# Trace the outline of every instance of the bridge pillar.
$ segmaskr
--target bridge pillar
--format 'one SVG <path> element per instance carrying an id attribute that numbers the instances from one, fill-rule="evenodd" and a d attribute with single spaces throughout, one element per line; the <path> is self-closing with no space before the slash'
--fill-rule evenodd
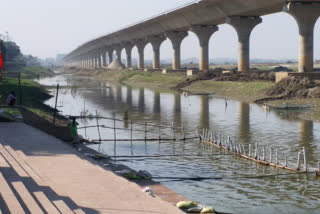
<path id="1" fill-rule="evenodd" d="M 194 25 L 192 26 L 191 26 L 190 30 L 196 34 L 199 40 L 200 46 L 200 54 L 199 69 L 202 70 L 208 70 L 209 68 L 209 42 L 211 35 L 220 29 L 217 26 L 213 25 Z"/>
<path id="2" fill-rule="evenodd" d="M 113 55 L 114 49 L 112 48 L 108 50 L 108 65 L 110 65 L 113 61 Z"/>
<path id="3" fill-rule="evenodd" d="M 97 56 L 97 68 L 101 68 L 102 66 L 102 60 L 100 51 L 98 51 Z"/>
<path id="4" fill-rule="evenodd" d="M 172 66 L 173 70 L 180 69 L 181 67 L 181 43 L 183 39 L 187 36 L 188 36 L 188 32 L 179 31 L 181 32 L 176 31 L 166 32 L 166 36 L 171 40 L 173 48 L 173 62 Z"/>
<path id="5" fill-rule="evenodd" d="M 227 23 L 231 25 L 237 31 L 238 37 L 238 70 L 239 72 L 248 71 L 250 68 L 250 37 L 251 33 L 255 26 L 256 26 L 262 22 L 262 19 L 259 17 L 244 17 L 236 16 L 234 17 L 228 17 L 227 19 Z"/>
<path id="6" fill-rule="evenodd" d="M 95 66 L 95 59 L 92 55 L 91 60 L 91 68 L 94 68 Z"/>
<path id="7" fill-rule="evenodd" d="M 117 61 L 118 59 L 121 64 L 121 54 L 123 47 L 119 44 L 115 46 L 116 55 L 117 57 Z"/>
<path id="8" fill-rule="evenodd" d="M 157 69 L 160 68 L 160 47 L 164 40 L 165 42 L 166 38 L 164 35 L 154 35 L 156 36 L 151 36 L 146 39 L 151 43 L 151 44 L 153 48 L 153 69 Z"/>
<path id="9" fill-rule="evenodd" d="M 102 50 L 101 54 L 102 58 L 102 67 L 106 67 L 107 66 L 107 62 L 106 58 L 107 54 L 106 53 L 107 51 L 106 50 Z"/>
<path id="10" fill-rule="evenodd" d="M 134 46 L 134 44 L 130 42 L 127 42 L 123 44 L 126 52 L 126 68 L 128 68 L 132 67 L 132 49 Z"/>
<path id="11" fill-rule="evenodd" d="M 314 47 L 313 49 L 314 41 L 314 27 L 317 20 L 320 15 L 320 3 L 304 2 L 288 2 L 288 4 L 284 6 L 284 11 L 288 13 L 295 18 L 299 28 L 299 72 L 313 72 L 313 61 Z"/>
<path id="12" fill-rule="evenodd" d="M 134 43 L 137 47 L 139 56 L 138 63 L 138 69 L 143 69 L 144 67 L 144 50 L 145 46 L 149 43 L 144 39 L 136 39 L 138 40 L 134 40 Z"/>

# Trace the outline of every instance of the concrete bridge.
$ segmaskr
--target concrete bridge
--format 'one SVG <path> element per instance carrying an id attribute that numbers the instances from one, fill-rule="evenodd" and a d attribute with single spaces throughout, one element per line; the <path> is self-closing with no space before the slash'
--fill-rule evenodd
<path id="1" fill-rule="evenodd" d="M 255 26 L 263 22 L 261 16 L 283 11 L 294 17 L 299 27 L 299 72 L 313 72 L 313 47 L 314 43 L 313 39 L 315 23 L 320 15 L 320 0 L 199 0 L 197 1 L 138 23 L 101 37 L 92 40 L 83 44 L 67 55 L 64 59 L 65 65 L 87 68 L 96 68 L 105 67 L 113 61 L 113 53 L 116 52 L 117 59 L 121 61 L 121 52 L 125 48 L 126 56 L 126 68 L 132 67 L 131 58 L 132 47 L 136 46 L 139 54 L 138 65 L 139 70 L 144 68 L 144 49 L 147 44 L 151 43 L 153 50 L 153 69 L 158 69 L 161 67 L 160 62 L 160 47 L 163 41 L 168 38 L 172 43 L 173 55 L 172 69 L 177 70 L 181 68 L 180 57 L 180 49 L 182 40 L 188 36 L 188 31 L 194 32 L 197 36 L 199 40 L 200 52 L 199 70 L 209 70 L 209 40 L 213 34 L 219 30 L 219 25 L 227 23 L 233 27 L 238 35 L 238 71 L 248 71 L 250 68 L 250 35 Z"/>

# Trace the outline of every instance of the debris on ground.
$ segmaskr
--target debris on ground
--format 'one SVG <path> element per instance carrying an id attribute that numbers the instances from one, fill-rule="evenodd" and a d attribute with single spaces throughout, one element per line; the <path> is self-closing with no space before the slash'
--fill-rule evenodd
<path id="1" fill-rule="evenodd" d="M 180 83 L 174 87 L 172 88 L 175 89 L 180 89 L 188 86 L 192 84 L 197 81 L 205 80 L 226 81 L 239 81 L 243 82 L 256 81 L 274 81 L 275 79 L 275 72 L 256 71 L 242 72 L 238 72 L 234 70 L 225 70 L 222 68 L 217 68 L 217 69 L 210 71 L 206 71 L 200 72 L 195 76 L 187 78 L 185 81 Z"/>
<path id="2" fill-rule="evenodd" d="M 292 72 L 293 70 L 283 66 L 279 66 L 274 68 L 271 70 L 274 72 Z"/>
<path id="3" fill-rule="evenodd" d="M 288 77 L 283 79 L 272 87 L 265 89 L 260 92 L 259 92 L 262 98 L 256 101 L 256 102 L 260 102 L 270 100 L 282 99 L 297 98 L 320 98 L 320 83 L 313 81 L 312 80 L 308 78 L 292 77 Z"/>

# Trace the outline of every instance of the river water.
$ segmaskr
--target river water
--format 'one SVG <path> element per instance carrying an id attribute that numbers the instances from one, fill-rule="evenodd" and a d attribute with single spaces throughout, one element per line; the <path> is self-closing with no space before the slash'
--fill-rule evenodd
<path id="1" fill-rule="evenodd" d="M 310 121 L 298 120 L 299 111 L 282 111 L 268 110 L 261 106 L 207 95 L 197 96 L 185 96 L 173 91 L 131 87 L 126 85 L 121 85 L 69 75 L 57 75 L 59 76 L 37 80 L 43 85 L 54 86 L 59 83 L 61 87 L 58 100 L 58 109 L 65 115 L 79 115 L 85 111 L 90 114 L 112 118 L 114 113 L 117 119 L 126 119 L 124 112 L 128 112 L 128 120 L 165 125 L 170 127 L 173 123 L 175 127 L 184 127 L 186 138 L 198 136 L 198 128 L 208 128 L 225 136 L 231 136 L 240 144 L 258 143 L 267 147 L 267 151 L 271 148 L 278 149 L 280 163 L 284 161 L 284 156 L 288 155 L 289 166 L 296 166 L 298 152 L 305 146 L 309 166 L 317 167 L 320 156 L 320 124 Z M 117 142 L 108 141 L 91 147 L 105 154 L 112 156 L 135 156 L 131 157 L 119 157 L 115 159 L 117 163 L 124 164 L 136 170 L 147 170 L 165 186 L 182 195 L 201 204 L 214 206 L 219 212 L 240 213 L 320 213 L 320 179 L 310 174 L 303 174 L 297 175 L 287 171 L 259 165 L 227 154 L 202 143 L 197 139 L 186 141 L 161 141 Z M 130 124 L 118 120 L 115 126 L 124 130 L 117 130 L 117 139 L 130 139 L 130 133 Z M 78 133 L 91 139 L 100 139 L 97 128 L 79 129 Z M 133 125 L 133 139 L 141 139 L 145 137 L 145 125 Z M 157 127 L 147 126 L 147 138 L 158 138 L 159 132 Z M 113 139 L 114 131 L 106 128 L 100 130 L 102 139 Z M 170 128 L 160 130 L 161 138 L 172 138 L 174 131 Z M 220 178 L 199 181 L 174 179 L 178 178 L 193 177 L 201 177 Z M 79 120 L 80 127 L 96 125 L 96 120 Z M 109 127 L 114 127 L 113 120 L 98 120 L 99 124 Z M 181 129 L 175 131 L 178 138 L 183 136 Z M 54 106 L 55 97 L 47 101 L 49 105 Z M 55 96 L 54 87 L 49 87 L 49 91 Z M 149 157 L 153 155 L 162 155 L 161 158 Z"/>

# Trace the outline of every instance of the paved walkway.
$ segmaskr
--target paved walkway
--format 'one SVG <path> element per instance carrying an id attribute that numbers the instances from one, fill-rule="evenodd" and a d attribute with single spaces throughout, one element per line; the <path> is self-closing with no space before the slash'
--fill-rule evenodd
<path id="1" fill-rule="evenodd" d="M 142 213 L 146 214 L 159 213 L 183 213 L 178 209 L 157 197 L 154 198 L 142 192 L 139 186 L 102 168 L 86 157 L 61 141 L 40 131 L 22 123 L 0 123 L 0 210 L 4 213 L 106 213 L 114 213 L 129 214 Z"/>

